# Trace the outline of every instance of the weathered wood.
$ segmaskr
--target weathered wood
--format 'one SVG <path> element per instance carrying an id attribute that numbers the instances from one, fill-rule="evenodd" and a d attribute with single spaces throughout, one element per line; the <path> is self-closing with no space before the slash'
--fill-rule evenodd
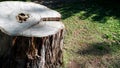
<path id="1" fill-rule="evenodd" d="M 7 36 L 5 39 L 7 40 L 1 39 L 5 42 L 7 42 L 8 44 L 4 47 L 1 48 L 5 49 L 4 51 L 0 51 L 1 56 L 0 59 L 0 68 L 60 68 L 60 67 L 63 63 L 62 58 L 63 58 L 62 54 L 63 40 L 63 29 L 56 33 L 56 34 L 45 37 L 37 38 L 39 37 L 27 37 L 19 36 L 13 37 Z M 10 37 L 9 44 L 7 38 L 8 38 Z M 7 43 L 4 44 L 0 46 L 3 46 Z M 4 33 L 3 35 L 5 35 Z M 2 36 L 1 34 L 0 36 Z"/>
<path id="2" fill-rule="evenodd" d="M 0 2 L 0 9 L 3 9 L 1 10 L 0 11 L 0 28 L 2 31 L 3 32 L 9 35 L 16 36 L 16 35 L 19 36 L 32 36 L 36 35 L 35 36 L 37 35 L 35 34 L 36 33 L 30 34 L 31 33 L 29 32 L 34 30 L 35 31 L 37 27 L 37 32 L 38 30 L 37 34 L 39 31 L 39 36 L 38 34 L 37 36 L 41 37 L 40 36 L 42 37 L 44 35 L 48 36 L 47 35 L 55 34 L 56 32 L 56 30 L 58 30 L 62 27 L 63 29 L 63 25 L 61 24 L 61 25 L 59 24 L 61 23 L 54 22 L 55 20 L 58 21 L 59 21 L 60 17 L 61 19 L 61 14 L 60 14 L 56 11 L 50 9 L 42 5 L 33 3 L 32 2 L 28 2 L 12 1 L 8 1 L 4 2 Z M 51 21 L 52 19 L 52 22 L 49 22 L 49 19 Z M 52 31 L 50 31 L 49 30 L 50 29 L 52 29 Z M 47 31 L 47 30 L 50 32 L 44 32 Z M 59 27 L 55 25 L 59 25 Z M 32 26 L 37 25 L 34 27 Z M 47 20 L 48 22 L 46 22 Z M 38 27 L 39 25 L 39 29 Z"/>
<path id="3" fill-rule="evenodd" d="M 61 67 L 63 63 L 62 58 L 63 58 L 62 53 L 63 41 L 64 27 L 64 26 L 61 21 L 60 23 L 61 16 L 59 13 L 44 6 L 37 4 L 29 2 L 24 2 L 14 1 L 16 2 L 11 1 L 8 1 L 4 2 L 0 2 L 0 9 L 3 9 L 1 10 L 0 11 L 0 68 L 59 68 Z"/>

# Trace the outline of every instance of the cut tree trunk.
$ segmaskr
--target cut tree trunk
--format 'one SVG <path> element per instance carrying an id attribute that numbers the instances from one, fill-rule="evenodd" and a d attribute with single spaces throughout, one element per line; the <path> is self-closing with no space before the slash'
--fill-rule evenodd
<path id="1" fill-rule="evenodd" d="M 44 37 L 26 37 L 20 36 L 12 37 L 5 34 L 1 32 L 0 33 L 3 38 L 1 39 L 0 40 L 0 44 L 2 44 L 0 48 L 2 48 L 2 50 L 0 52 L 1 55 L 0 60 L 0 64 L 1 68 L 60 68 L 60 65 L 61 67 L 63 63 L 62 59 L 63 60 L 62 52 L 63 42 L 63 29 L 60 30 L 60 31 L 53 35 L 48 36 Z"/>
<path id="2" fill-rule="evenodd" d="M 29 2 L 8 1 L 4 2 L 0 2 L 0 9 L 4 9 L 2 10 L 0 10 L 0 32 L 0 68 L 60 68 L 63 64 L 63 56 L 62 51 L 63 45 L 64 27 L 64 26 L 61 21 L 60 23 L 61 16 L 59 13 L 44 6 Z M 12 9 L 9 11 L 7 10 Z M 16 7 L 17 5 L 18 7 Z M 19 3 L 19 6 L 18 5 Z"/>

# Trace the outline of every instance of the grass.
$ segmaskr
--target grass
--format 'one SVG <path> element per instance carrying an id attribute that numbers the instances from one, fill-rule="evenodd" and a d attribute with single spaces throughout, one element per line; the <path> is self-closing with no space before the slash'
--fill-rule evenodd
<path id="1" fill-rule="evenodd" d="M 93 2 L 89 0 L 85 1 L 84 0 L 76 3 L 72 3 L 62 4 L 57 8 L 54 9 L 58 11 L 63 15 L 62 20 L 66 27 L 65 37 L 64 44 L 64 60 L 65 68 L 66 68 L 71 64 L 69 63 L 75 61 L 79 66 L 81 68 L 119 68 L 120 66 L 120 11 L 119 7 L 120 8 L 118 4 L 114 2 L 114 5 L 112 1 L 110 3 L 99 0 Z M 31 1 L 29 0 L 28 0 L 26 1 Z M 21 0 L 23 1 L 25 0 Z M 74 66 L 73 68 L 75 68 Z"/>
<path id="2" fill-rule="evenodd" d="M 117 7 L 114 7 L 108 6 L 109 4 L 104 5 L 100 3 L 86 2 L 79 2 L 77 3 L 62 4 L 62 6 L 56 9 L 58 11 L 62 14 L 63 18 L 62 22 L 63 21 L 66 27 L 65 37 L 64 46 L 64 56 L 65 68 L 69 65 L 69 62 L 74 61 L 80 65 L 80 68 L 119 68 L 120 66 L 120 22 L 119 18 L 120 12 L 119 14 L 120 8 L 119 10 L 117 5 Z"/>

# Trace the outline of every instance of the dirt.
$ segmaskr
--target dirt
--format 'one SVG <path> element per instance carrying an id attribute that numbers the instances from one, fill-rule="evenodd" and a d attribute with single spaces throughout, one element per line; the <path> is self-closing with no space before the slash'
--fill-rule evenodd
<path id="1" fill-rule="evenodd" d="M 70 61 L 67 65 L 68 68 L 80 68 L 80 64 L 74 61 Z"/>

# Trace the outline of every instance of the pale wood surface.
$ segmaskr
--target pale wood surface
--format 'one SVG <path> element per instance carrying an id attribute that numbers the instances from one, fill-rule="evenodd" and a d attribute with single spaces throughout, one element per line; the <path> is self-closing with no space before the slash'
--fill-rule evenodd
<path id="1" fill-rule="evenodd" d="M 63 23 L 57 20 L 55 21 L 48 21 L 49 18 L 61 18 L 61 15 L 57 12 L 46 7 L 45 6 L 29 2 L 9 1 L 5 1 L 7 2 L 0 2 L 0 68 L 60 68 L 63 64 L 63 55 L 62 53 L 64 32 L 64 27 Z M 45 20 L 46 21 L 41 20 L 41 19 L 45 18 L 47 19 Z M 26 19 L 27 18 L 29 19 Z"/>
<path id="2" fill-rule="evenodd" d="M 58 12 L 50 9 L 42 5 L 33 3 L 31 2 L 25 2 L 13 1 L 15 2 L 11 1 L 8 1 L 4 2 L 0 2 L 0 28 L 2 31 L 3 32 L 9 35 L 16 36 L 39 36 L 37 37 L 47 36 L 53 34 L 54 34 L 62 28 L 64 28 L 64 26 L 61 22 L 53 21 L 49 22 L 45 22 L 41 21 L 41 18 L 46 18 L 46 17 L 48 18 L 52 17 L 52 18 L 56 17 L 55 18 L 59 17 L 60 19 L 61 15 Z M 16 16 L 20 13 L 29 14 L 30 17 L 25 21 L 23 21 L 23 23 L 18 22 L 16 19 Z"/>

